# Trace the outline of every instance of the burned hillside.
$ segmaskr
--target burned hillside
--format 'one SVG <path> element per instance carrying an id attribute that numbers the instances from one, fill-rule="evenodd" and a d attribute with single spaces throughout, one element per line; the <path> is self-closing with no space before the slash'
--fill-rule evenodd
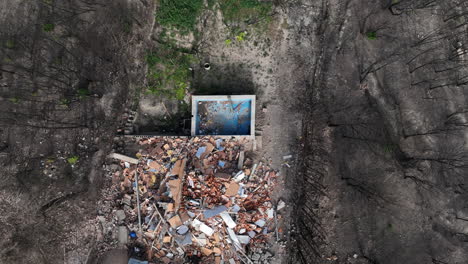
<path id="1" fill-rule="evenodd" d="M 94 0 L 5 0 L 0 2 L 0 189 L 0 263 L 128 263 L 129 258 L 156 263 L 199 262 L 201 258 L 227 263 L 346 263 L 355 264 L 382 263 L 449 264 L 465 263 L 468 258 L 466 188 L 468 171 L 466 66 L 468 0 L 396 0 L 359 1 L 343 0 L 120 0 L 114 1 Z M 179 160 L 176 145 L 158 154 L 144 153 L 140 144 L 152 136 L 185 135 L 190 134 L 191 101 L 192 95 L 256 95 L 255 126 L 250 132 L 256 148 L 245 155 L 252 160 L 243 168 L 225 172 L 232 178 L 219 180 L 208 171 L 201 172 L 191 165 L 185 170 L 183 190 L 186 194 L 200 192 L 217 202 L 205 204 L 195 199 L 189 210 L 203 210 L 226 206 L 222 216 L 196 218 L 156 203 L 157 210 L 145 208 L 143 220 L 147 230 L 158 219 L 162 223 L 148 234 L 138 234 L 137 203 L 132 183 L 134 170 L 149 171 L 147 159 L 160 159 L 168 174 L 142 179 L 150 202 L 164 178 L 176 180 L 171 172 Z M 252 195 L 255 189 L 268 192 L 269 202 L 245 208 L 244 194 L 227 189 L 237 188 L 236 174 L 261 163 L 264 180 L 268 183 L 272 171 L 277 177 L 274 189 L 255 182 L 241 182 Z M 216 160 L 205 169 L 219 170 L 220 146 L 204 138 L 202 143 L 187 143 L 195 138 L 180 138 L 195 154 L 201 147 L 214 146 L 207 157 Z M 195 234 L 194 251 L 184 251 L 176 239 L 186 228 Z M 142 159 L 138 166 L 129 167 L 109 157 L 112 152 Z M 162 241 L 149 258 L 145 246 L 133 244 L 154 237 Z M 276 224 L 270 210 L 280 201 L 285 202 L 280 211 L 281 225 Z M 233 244 L 240 237 L 244 243 L 246 256 L 236 256 Z M 173 227 L 164 221 L 182 215 L 187 222 Z M 249 249 L 258 236 L 267 247 L 257 251 Z M 170 191 L 165 189 L 167 203 L 175 202 Z M 233 200 L 244 207 L 237 212 Z M 212 186 L 209 192 L 200 186 Z M 211 230 L 221 233 L 212 237 Z"/>
<path id="2" fill-rule="evenodd" d="M 313 18 L 318 22 L 311 32 L 309 40 L 320 48 L 309 64 L 312 70 L 304 79 L 308 120 L 305 133 L 304 165 L 300 182 L 305 186 L 298 209 L 300 213 L 296 223 L 297 259 L 291 262 L 310 263 L 310 258 L 314 258 L 316 263 L 465 263 L 467 258 L 466 235 L 466 181 L 468 156 L 466 139 L 466 68 L 465 57 L 467 41 L 466 1 L 377 1 L 373 3 L 346 1 L 328 1 Z"/>

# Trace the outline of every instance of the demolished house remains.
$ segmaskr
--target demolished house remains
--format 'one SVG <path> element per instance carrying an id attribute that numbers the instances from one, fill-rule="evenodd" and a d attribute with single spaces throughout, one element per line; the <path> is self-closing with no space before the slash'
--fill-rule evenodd
<path id="1" fill-rule="evenodd" d="M 114 172 L 113 178 L 118 179 L 118 188 L 122 195 L 114 211 L 117 218 L 121 219 L 123 243 L 138 242 L 141 249 L 140 260 L 152 263 L 187 263 L 187 259 L 198 259 L 202 263 L 253 263 L 248 253 L 255 252 L 255 248 L 264 246 L 268 240 L 277 238 L 280 231 L 275 223 L 282 216 L 275 210 L 283 208 L 284 202 L 278 209 L 271 198 L 279 172 L 260 162 L 256 164 L 248 154 L 254 145 L 251 137 L 205 137 L 160 137 L 144 138 L 137 140 L 140 148 L 136 159 L 114 154 L 111 157 L 121 160 L 122 171 Z"/>

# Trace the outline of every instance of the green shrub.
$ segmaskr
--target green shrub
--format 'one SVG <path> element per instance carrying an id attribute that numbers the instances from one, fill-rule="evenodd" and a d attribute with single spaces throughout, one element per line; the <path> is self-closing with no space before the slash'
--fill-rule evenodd
<path id="1" fill-rule="evenodd" d="M 375 31 L 371 31 L 366 33 L 368 39 L 373 40 L 377 39 L 377 33 Z"/>
<path id="2" fill-rule="evenodd" d="M 150 68 L 155 66 L 159 61 L 159 59 L 157 55 L 157 53 L 153 52 L 152 52 L 146 55 L 146 61 L 148 64 Z"/>
<path id="3" fill-rule="evenodd" d="M 157 51 L 149 52 L 146 56 L 146 61 L 148 64 L 148 76 L 147 74 L 148 83 L 147 92 L 157 95 L 165 95 L 171 98 L 175 98 L 179 100 L 183 100 L 185 96 L 188 80 L 189 82 L 190 72 L 189 68 L 196 59 L 192 54 L 186 53 L 167 44 L 162 46 Z"/>
<path id="4" fill-rule="evenodd" d="M 241 42 L 245 40 L 246 32 L 244 31 L 245 32 L 241 32 L 236 36 L 236 40 L 240 42 Z"/>
<path id="5" fill-rule="evenodd" d="M 133 26 L 131 21 L 124 21 L 122 25 L 123 29 L 124 32 L 127 33 L 131 33 L 132 29 L 132 25 Z"/>
<path id="6" fill-rule="evenodd" d="M 217 0 L 207 0 L 208 8 L 211 9 L 214 5 L 216 1 Z"/>
<path id="7" fill-rule="evenodd" d="M 11 97 L 13 98 L 9 98 L 9 101 L 16 104 L 20 102 L 20 99 L 17 97 Z"/>
<path id="8" fill-rule="evenodd" d="M 179 84 L 175 90 L 175 98 L 180 101 L 184 100 L 186 92 L 187 84 L 184 82 L 179 83 Z"/>
<path id="9" fill-rule="evenodd" d="M 398 145 L 390 143 L 386 144 L 384 144 L 383 147 L 383 151 L 386 153 L 393 153 L 398 150 Z"/>
<path id="10" fill-rule="evenodd" d="M 266 2 L 262 2 L 258 0 L 219 0 L 221 10 L 223 14 L 225 20 L 229 22 L 246 22 L 250 20 L 263 18 L 268 16 L 272 9 L 272 3 Z"/>
<path id="11" fill-rule="evenodd" d="M 68 99 L 64 98 L 60 100 L 60 105 L 67 106 L 69 106 L 70 102 Z"/>
<path id="12" fill-rule="evenodd" d="M 70 165 L 74 165 L 78 162 L 79 158 L 78 156 L 71 156 L 73 157 L 69 157 L 67 160 L 67 161 Z"/>
<path id="13" fill-rule="evenodd" d="M 5 43 L 5 47 L 9 49 L 14 49 L 15 47 L 15 42 L 12 40 L 7 40 Z"/>
<path id="14" fill-rule="evenodd" d="M 55 25 L 51 23 L 47 23 L 45 24 L 44 24 L 42 28 L 44 32 L 50 32 L 54 30 L 55 26 Z"/>
<path id="15" fill-rule="evenodd" d="M 84 88 L 81 88 L 77 90 L 79 97 L 84 97 L 90 95 L 90 91 L 89 90 Z"/>
<path id="16" fill-rule="evenodd" d="M 160 24 L 165 25 L 163 26 L 173 27 L 179 30 L 183 33 L 188 33 L 189 31 L 193 31 L 197 22 L 198 15 L 199 15 L 203 7 L 203 0 L 160 0 L 160 6 L 156 13 L 156 17 Z"/>

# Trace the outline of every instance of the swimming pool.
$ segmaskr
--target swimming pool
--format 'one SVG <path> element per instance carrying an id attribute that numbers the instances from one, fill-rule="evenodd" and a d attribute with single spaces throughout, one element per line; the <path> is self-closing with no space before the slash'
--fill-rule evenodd
<path id="1" fill-rule="evenodd" d="M 230 96 L 192 96 L 192 127 L 191 132 L 192 136 L 205 135 L 243 136 L 247 136 L 254 135 L 255 125 L 255 95 L 234 95 Z"/>

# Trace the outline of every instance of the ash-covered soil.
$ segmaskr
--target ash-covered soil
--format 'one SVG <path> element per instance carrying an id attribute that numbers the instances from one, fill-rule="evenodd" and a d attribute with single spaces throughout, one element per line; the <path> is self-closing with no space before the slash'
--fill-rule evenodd
<path id="1" fill-rule="evenodd" d="M 2 234 L 0 257 L 0 263 L 85 263 L 92 251 L 95 232 L 87 222 L 95 218 L 95 198 L 100 186 L 103 159 L 112 146 L 112 139 L 118 124 L 117 118 L 121 115 L 135 83 L 143 79 L 144 67 L 141 52 L 152 26 L 152 1 L 92 1 L 78 0 L 56 1 L 25 1 L 7 0 L 0 3 L 0 136 L 1 143 L 0 218 L 0 230 Z"/>
<path id="2" fill-rule="evenodd" d="M 296 14 L 298 28 L 297 45 L 311 45 L 311 54 L 303 63 L 312 70 L 302 79 L 307 91 L 304 102 L 308 108 L 305 116 L 303 173 L 296 182 L 304 187 L 297 206 L 296 231 L 293 241 L 297 244 L 294 263 L 465 263 L 468 258 L 466 209 L 467 185 L 467 131 L 466 48 L 467 42 L 466 1 L 401 1 L 324 1 L 294 7 L 289 11 Z"/>

